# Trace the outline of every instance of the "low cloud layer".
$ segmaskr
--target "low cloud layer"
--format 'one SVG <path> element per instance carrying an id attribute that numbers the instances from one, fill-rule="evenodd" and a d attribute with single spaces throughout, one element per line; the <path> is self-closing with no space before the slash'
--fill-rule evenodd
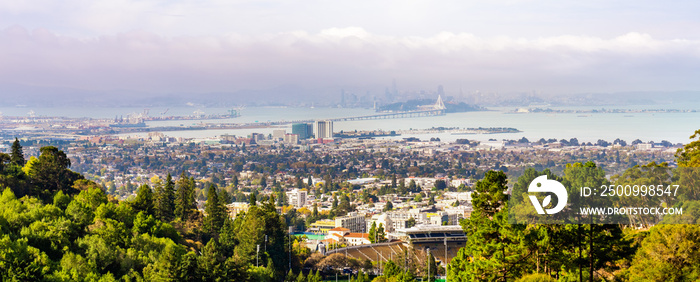
<path id="1" fill-rule="evenodd" d="M 58 36 L 54 31 L 43 29 L 30 30 L 21 26 L 12 26 L 0 31 L 0 83 L 54 86 L 100 90 L 126 89 L 159 93 L 180 92 L 232 92 L 242 89 L 262 89 L 285 85 L 295 85 L 311 88 L 381 85 L 388 86 L 394 78 L 401 86 L 411 89 L 433 89 L 441 83 L 448 90 L 464 89 L 499 92 L 536 90 L 552 93 L 564 93 L 594 91 L 671 90 L 700 90 L 700 67 L 700 40 L 656 39 L 647 34 L 632 32 L 609 38 L 567 35 L 535 38 L 521 38 L 504 36 L 482 37 L 467 33 L 442 32 L 431 36 L 390 36 L 372 33 L 357 27 L 325 29 L 316 33 L 299 31 L 252 35 L 234 34 L 215 36 L 161 36 L 153 33 L 140 31 L 93 37 Z"/>

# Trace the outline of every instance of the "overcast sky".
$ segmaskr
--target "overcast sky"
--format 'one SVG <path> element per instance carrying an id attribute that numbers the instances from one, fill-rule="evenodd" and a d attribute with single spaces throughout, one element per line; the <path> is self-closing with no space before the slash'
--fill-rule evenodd
<path id="1" fill-rule="evenodd" d="M 66 87 L 95 90 L 125 89 L 158 93 L 181 92 L 231 92 L 243 89 L 263 89 L 286 85 L 314 88 L 390 86 L 393 78 L 403 90 L 435 89 L 443 84 L 446 91 L 464 91 L 568 93 L 592 92 L 700 90 L 700 1 L 596 1 L 465 1 L 380 1 L 291 1 L 287 0 L 257 1 L 176 1 L 128 0 L 104 1 L 72 0 L 39 0 L 35 1 L 0 1 L 0 83 Z"/>

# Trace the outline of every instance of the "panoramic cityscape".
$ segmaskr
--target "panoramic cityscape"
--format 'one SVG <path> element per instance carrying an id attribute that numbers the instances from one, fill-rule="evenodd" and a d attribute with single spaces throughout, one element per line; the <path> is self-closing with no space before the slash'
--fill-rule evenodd
<path id="1" fill-rule="evenodd" d="M 69 0 L 64 3 L 0 3 L 0 185 L 0 281 L 351 281 L 355 282 L 474 281 L 699 281 L 700 277 L 700 88 L 698 81 L 700 38 L 688 32 L 700 28 L 696 15 L 700 5 L 692 2 L 665 4 L 648 1 L 553 3 L 542 1 L 359 1 L 266 1 L 196 2 L 180 1 L 97 1 L 90 3 Z"/>

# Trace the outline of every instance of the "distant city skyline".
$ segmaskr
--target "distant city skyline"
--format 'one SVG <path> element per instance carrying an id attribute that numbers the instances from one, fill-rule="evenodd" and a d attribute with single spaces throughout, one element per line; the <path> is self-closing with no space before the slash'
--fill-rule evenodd
<path id="1" fill-rule="evenodd" d="M 651 1 L 593 1 L 566 3 L 543 1 L 331 1 L 266 1 L 209 1 L 205 3 L 185 1 L 100 1 L 88 3 L 70 0 L 65 2 L 7 2 L 0 5 L 0 97 L 61 93 L 101 96 L 116 96 L 162 99 L 171 94 L 184 95 L 215 93 L 219 95 L 248 95 L 255 91 L 277 91 L 286 96 L 322 95 L 340 101 L 341 89 L 361 95 L 381 96 L 395 82 L 402 91 L 436 90 L 439 85 L 446 95 L 456 96 L 460 93 L 540 93 L 548 95 L 595 92 L 654 91 L 699 91 L 700 36 L 691 31 L 700 30 L 700 21 L 696 16 L 700 3 L 689 1 L 666 3 Z"/>

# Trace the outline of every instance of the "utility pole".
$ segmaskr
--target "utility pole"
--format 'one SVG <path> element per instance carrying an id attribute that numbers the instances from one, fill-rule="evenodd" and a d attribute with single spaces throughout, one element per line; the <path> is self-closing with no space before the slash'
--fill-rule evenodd
<path id="1" fill-rule="evenodd" d="M 383 252 L 380 251 L 380 272 L 382 270 L 381 267 L 381 261 L 382 261 L 384 257 L 383 256 Z"/>
<path id="2" fill-rule="evenodd" d="M 427 254 L 426 259 L 428 266 L 428 271 L 427 278 L 428 282 L 431 282 L 431 278 L 430 269 L 431 262 L 429 261 L 430 255 L 430 249 L 428 246 L 427 250 Z"/>
<path id="3" fill-rule="evenodd" d="M 289 268 L 291 271 L 291 261 L 292 243 L 291 241 L 292 239 L 294 227 L 293 226 L 289 226 L 288 228 L 289 248 L 289 254 L 288 258 L 289 262 Z"/>
<path id="4" fill-rule="evenodd" d="M 445 282 L 447 282 L 448 271 L 447 270 L 448 266 L 447 259 L 448 254 L 447 251 L 447 237 L 444 238 L 445 252 L 445 256 L 444 260 L 445 266 Z"/>
<path id="5" fill-rule="evenodd" d="M 256 255 L 256 267 L 260 266 L 259 265 L 259 252 L 260 248 L 259 244 L 255 245 L 257 246 Z"/>

